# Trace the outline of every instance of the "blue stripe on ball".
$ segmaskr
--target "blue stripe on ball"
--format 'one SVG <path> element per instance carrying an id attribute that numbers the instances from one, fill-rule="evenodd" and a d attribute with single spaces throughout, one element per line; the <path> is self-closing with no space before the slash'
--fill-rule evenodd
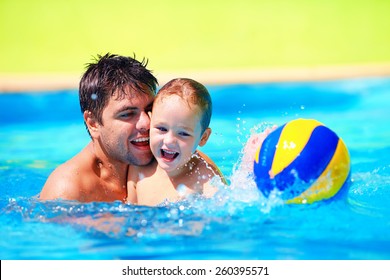
<path id="1" fill-rule="evenodd" d="M 308 188 L 307 184 L 311 184 L 314 180 L 318 179 L 327 166 L 334 155 L 339 139 L 334 132 L 323 126 L 319 126 L 314 129 L 308 142 L 298 157 L 280 173 L 275 176 L 275 183 L 278 187 L 279 190 L 284 191 L 294 184 L 294 188 L 282 194 L 285 199 L 292 198 L 302 193 Z M 299 178 L 297 182 L 295 180 Z"/>

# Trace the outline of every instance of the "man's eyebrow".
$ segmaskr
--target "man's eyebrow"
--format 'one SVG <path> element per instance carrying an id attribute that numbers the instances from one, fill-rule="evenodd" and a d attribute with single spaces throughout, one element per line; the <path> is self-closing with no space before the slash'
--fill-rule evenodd
<path id="1" fill-rule="evenodd" d="M 139 108 L 135 106 L 124 106 L 119 108 L 115 111 L 117 112 L 130 111 L 139 110 Z"/>
<path id="2" fill-rule="evenodd" d="M 126 106 L 121 107 L 116 110 L 117 112 L 128 111 L 133 111 L 140 110 L 140 108 L 136 106 L 128 106 L 124 105 Z M 151 102 L 145 106 L 146 109 L 150 109 L 153 105 L 153 101 Z"/>

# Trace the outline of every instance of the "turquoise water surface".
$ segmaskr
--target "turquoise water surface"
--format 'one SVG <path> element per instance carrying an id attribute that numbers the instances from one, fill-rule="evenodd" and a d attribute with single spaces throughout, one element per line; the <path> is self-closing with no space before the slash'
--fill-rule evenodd
<path id="1" fill-rule="evenodd" d="M 145 207 L 123 204 L 119 202 L 110 203 L 42 202 L 36 199 L 47 177 L 54 168 L 77 153 L 89 140 L 80 112 L 76 90 L 69 91 L 8 94 L 0 94 L 0 224 L 2 231 L 0 242 L 0 259 L 7 259 L 244 259 L 317 259 L 359 259 L 367 260 L 390 259 L 390 128 L 390 78 L 369 78 L 316 82 L 297 82 L 208 86 L 215 105 L 211 125 L 213 132 L 209 142 L 202 149 L 218 164 L 229 180 L 229 186 L 221 189 L 212 199 L 206 200 L 196 197 L 192 200 L 158 207 Z M 349 149 L 352 163 L 352 183 L 345 199 L 306 205 L 284 205 L 277 196 L 265 199 L 258 191 L 253 181 L 237 172 L 241 149 L 250 135 L 273 125 L 280 125 L 295 118 L 311 118 L 316 119 L 335 131 L 344 141 Z"/>

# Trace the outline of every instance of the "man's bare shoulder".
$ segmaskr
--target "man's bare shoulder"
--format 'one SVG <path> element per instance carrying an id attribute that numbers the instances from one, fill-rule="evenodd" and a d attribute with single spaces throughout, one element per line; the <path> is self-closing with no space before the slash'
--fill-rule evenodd
<path id="1" fill-rule="evenodd" d="M 57 167 L 50 175 L 47 180 L 40 194 L 40 199 L 45 200 L 61 198 L 61 199 L 74 200 L 82 200 L 83 191 L 84 187 L 84 183 L 88 177 L 92 177 L 93 171 L 85 150 L 80 151 L 81 152 L 71 159 Z"/>
<path id="2" fill-rule="evenodd" d="M 47 180 L 40 194 L 40 199 L 44 200 L 60 198 L 66 199 L 70 200 L 77 199 L 78 187 L 79 183 L 78 178 L 75 174 L 74 169 L 70 168 L 69 163 L 64 163 L 56 168 L 50 175 Z"/>

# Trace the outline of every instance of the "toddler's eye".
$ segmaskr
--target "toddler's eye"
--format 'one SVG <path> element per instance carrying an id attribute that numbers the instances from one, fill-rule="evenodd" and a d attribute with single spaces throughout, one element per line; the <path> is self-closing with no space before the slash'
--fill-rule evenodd
<path id="1" fill-rule="evenodd" d="M 155 127 L 156 129 L 162 132 L 166 132 L 168 130 L 166 128 L 162 127 Z"/>
<path id="2" fill-rule="evenodd" d="M 186 132 L 179 132 L 179 135 L 184 136 L 190 136 L 190 134 Z"/>

